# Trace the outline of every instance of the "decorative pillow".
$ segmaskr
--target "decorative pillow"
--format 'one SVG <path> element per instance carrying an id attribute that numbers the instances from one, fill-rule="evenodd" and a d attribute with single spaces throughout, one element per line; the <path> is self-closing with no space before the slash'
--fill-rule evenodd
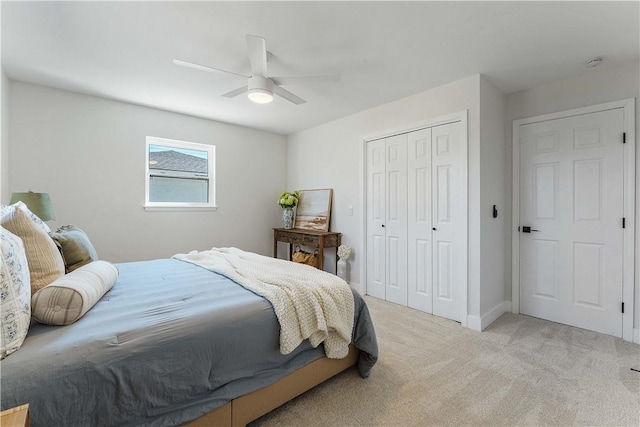
<path id="1" fill-rule="evenodd" d="M 47 224 L 38 217 L 38 216 L 28 209 L 27 205 L 23 201 L 18 201 L 12 206 L 15 206 L 22 210 L 37 226 L 47 233 L 51 232 L 51 230 Z"/>
<path id="2" fill-rule="evenodd" d="M 20 348 L 27 334 L 31 318 L 29 271 L 26 254 L 21 239 L 0 226 L 0 246 L 2 257 L 0 265 L 0 359 L 3 359 Z"/>
<path id="3" fill-rule="evenodd" d="M 30 218 L 20 206 L 19 202 L 13 205 L 3 207 L 0 222 L 2 226 L 12 233 L 21 238 L 25 249 L 30 274 L 32 294 L 61 276 L 65 273 L 64 263 L 62 257 L 55 244 L 48 234 Z"/>
<path id="4" fill-rule="evenodd" d="M 68 325 L 78 320 L 96 304 L 108 290 L 112 288 L 118 278 L 118 270 L 114 265 L 106 261 L 95 261 L 81 267 L 70 273 L 63 276 L 34 294 L 32 298 L 32 310 L 33 316 L 38 322 L 51 325 Z"/>
<path id="5" fill-rule="evenodd" d="M 98 257 L 95 248 L 91 243 L 86 233 L 78 227 L 71 225 L 67 225 L 60 227 L 56 232 L 48 233 L 61 248 L 67 274 L 80 267 L 93 261 L 97 261 Z"/>

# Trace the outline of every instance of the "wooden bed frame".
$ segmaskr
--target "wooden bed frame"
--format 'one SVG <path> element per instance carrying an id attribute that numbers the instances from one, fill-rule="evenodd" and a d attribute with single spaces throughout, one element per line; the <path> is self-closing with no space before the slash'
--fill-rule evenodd
<path id="1" fill-rule="evenodd" d="M 186 427 L 230 427 L 242 427 L 332 377 L 356 364 L 359 358 L 359 351 L 351 344 L 348 356 L 343 359 L 329 359 L 324 357 L 313 362 L 284 377 L 272 384 L 237 398 L 197 419 L 185 424 Z"/>

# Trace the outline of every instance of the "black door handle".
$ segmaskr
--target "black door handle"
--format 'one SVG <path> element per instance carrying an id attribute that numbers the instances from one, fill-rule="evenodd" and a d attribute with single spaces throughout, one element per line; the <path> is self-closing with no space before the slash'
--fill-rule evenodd
<path id="1" fill-rule="evenodd" d="M 529 226 L 523 226 L 522 228 L 522 232 L 524 233 L 539 232 L 541 231 L 537 229 L 533 229 Z"/>
<path id="2" fill-rule="evenodd" d="M 384 228 L 386 226 L 383 224 L 380 226 Z"/>

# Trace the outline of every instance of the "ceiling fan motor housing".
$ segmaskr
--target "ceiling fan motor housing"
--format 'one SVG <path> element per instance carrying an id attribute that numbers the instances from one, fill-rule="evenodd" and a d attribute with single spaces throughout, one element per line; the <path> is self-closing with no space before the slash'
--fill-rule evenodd
<path id="1" fill-rule="evenodd" d="M 248 90 L 251 91 L 257 89 L 273 93 L 274 83 L 271 79 L 261 76 L 252 76 L 248 81 Z"/>

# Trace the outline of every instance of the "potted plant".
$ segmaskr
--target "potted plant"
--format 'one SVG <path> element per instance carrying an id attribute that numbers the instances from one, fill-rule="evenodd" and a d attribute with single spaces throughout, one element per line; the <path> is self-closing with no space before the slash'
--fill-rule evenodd
<path id="1" fill-rule="evenodd" d="M 294 209 L 297 205 L 299 200 L 299 191 L 296 191 L 291 192 L 285 191 L 279 196 L 278 201 L 279 206 L 283 209 L 283 221 L 285 229 L 290 229 L 294 227 L 295 214 Z"/>

